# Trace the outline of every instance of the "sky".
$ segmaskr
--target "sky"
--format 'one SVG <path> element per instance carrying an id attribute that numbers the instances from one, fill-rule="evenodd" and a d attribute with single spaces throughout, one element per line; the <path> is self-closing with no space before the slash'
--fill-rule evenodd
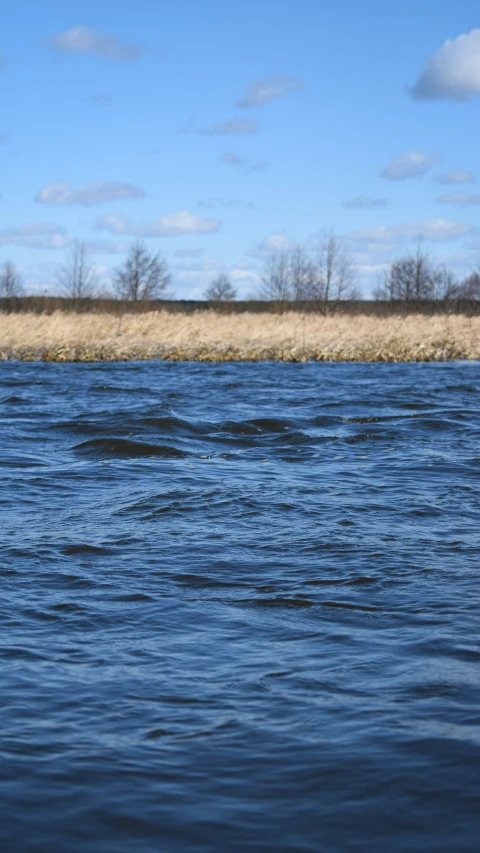
<path id="1" fill-rule="evenodd" d="M 389 261 L 411 250 L 421 236 L 433 259 L 449 265 L 460 278 L 480 263 L 480 8 L 477 0 L 403 0 L 335 0 L 138 0 L 134 3 L 105 0 L 18 0 L 3 11 L 0 38 L 0 263 L 11 259 L 20 270 L 27 292 L 58 293 L 57 272 L 74 240 L 84 240 L 103 287 L 109 288 L 112 274 L 137 238 L 165 257 L 172 273 L 171 294 L 179 298 L 201 298 L 206 287 L 219 272 L 228 273 L 241 298 L 255 294 L 266 257 L 272 250 L 312 245 L 332 228 L 353 255 L 364 295 L 368 297 Z"/>

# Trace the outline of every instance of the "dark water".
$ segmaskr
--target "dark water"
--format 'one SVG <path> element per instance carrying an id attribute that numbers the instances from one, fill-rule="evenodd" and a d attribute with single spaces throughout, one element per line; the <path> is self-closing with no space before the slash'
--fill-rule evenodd
<path id="1" fill-rule="evenodd" d="M 421 365 L 210 365 L 152 363 L 119 365 L 0 365 L 1 473 L 0 847 L 2 851 L 133 853 L 191 851 L 301 853 L 324 851 L 478 851 L 480 844 L 480 665 L 479 606 L 480 364 Z"/>

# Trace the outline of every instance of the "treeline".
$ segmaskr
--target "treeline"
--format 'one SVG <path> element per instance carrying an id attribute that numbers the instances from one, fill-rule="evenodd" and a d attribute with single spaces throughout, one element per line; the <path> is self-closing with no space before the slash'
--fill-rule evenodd
<path id="1" fill-rule="evenodd" d="M 7 260 L 0 269 L 0 311 L 39 310 L 75 310 L 80 311 L 103 310 L 118 313 L 128 310 L 149 310 L 160 305 L 168 310 L 191 310 L 185 306 L 218 307 L 227 310 L 298 310 L 318 311 L 324 314 L 337 310 L 356 312 L 361 304 L 363 314 L 368 310 L 357 282 L 358 277 L 356 264 L 346 245 L 332 231 L 315 244 L 270 252 L 265 259 L 256 293 L 248 299 L 236 302 L 237 292 L 226 274 L 219 275 L 208 286 L 201 301 L 175 300 L 169 296 L 168 289 L 172 279 L 166 260 L 158 253 L 151 253 L 145 244 L 139 241 L 132 245 L 123 263 L 114 270 L 109 288 L 100 288 L 96 268 L 88 259 L 85 242 L 75 241 L 56 275 L 59 297 L 26 296 L 21 278 L 13 263 Z M 419 240 L 416 250 L 388 263 L 372 294 L 378 309 L 369 309 L 368 313 L 382 314 L 382 306 L 390 305 L 389 314 L 398 309 L 427 311 L 430 304 L 432 310 L 469 310 L 475 312 L 480 299 L 480 268 L 475 269 L 462 280 L 458 280 L 447 266 L 434 262 Z"/>
<path id="2" fill-rule="evenodd" d="M 186 300 L 164 299 L 135 301 L 92 297 L 79 299 L 56 296 L 32 295 L 28 296 L 0 298 L 0 312 L 14 314 L 25 313 L 44 314 L 48 315 L 58 311 L 86 314 L 90 313 L 109 314 L 119 317 L 128 314 L 140 314 L 156 311 L 164 311 L 174 314 L 192 314 L 199 311 L 209 311 L 213 309 L 225 314 L 260 313 L 284 313 L 293 311 L 301 313 L 318 313 L 318 307 L 314 300 L 298 301 L 291 300 L 281 303 L 270 300 L 249 299 L 213 302 L 205 300 Z M 422 300 L 417 303 L 392 300 L 360 300 L 342 300 L 329 303 L 327 313 L 333 315 L 339 314 L 377 316 L 387 317 L 397 315 L 422 314 L 426 315 L 445 314 L 460 314 L 470 316 L 480 315 L 480 300 L 476 299 Z"/>
<path id="3" fill-rule="evenodd" d="M 311 248 L 299 246 L 291 250 L 285 250 L 272 253 L 265 262 L 259 294 L 263 299 L 281 303 L 296 302 L 311 306 L 325 314 L 340 305 L 344 306 L 350 302 L 358 303 L 362 298 L 357 282 L 357 268 L 353 257 L 335 234 L 331 232 L 326 238 Z M 444 264 L 435 263 L 425 249 L 420 238 L 415 251 L 387 264 L 373 292 L 374 302 L 403 306 L 411 310 L 425 310 L 428 303 L 441 303 L 470 305 L 480 301 L 480 268 L 474 270 L 460 282 Z"/>

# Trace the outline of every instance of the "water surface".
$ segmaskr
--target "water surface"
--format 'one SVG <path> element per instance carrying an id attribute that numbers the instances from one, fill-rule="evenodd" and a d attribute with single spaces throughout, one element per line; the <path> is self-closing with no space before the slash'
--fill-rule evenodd
<path id="1" fill-rule="evenodd" d="M 0 744 L 1 848 L 9 853 L 81 853 L 226 852 L 313 853 L 347 851 L 478 851 L 480 782 L 479 489 L 480 364 L 95 364 L 0 364 L 1 469 L 1 545 Z"/>

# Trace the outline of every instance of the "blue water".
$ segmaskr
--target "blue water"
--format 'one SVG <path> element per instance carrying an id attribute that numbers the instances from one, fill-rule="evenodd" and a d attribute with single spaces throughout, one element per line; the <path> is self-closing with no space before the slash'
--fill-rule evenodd
<path id="1" fill-rule="evenodd" d="M 480 657 L 479 606 L 480 364 L 139 364 L 78 365 L 0 364 L 1 467 L 0 846 L 5 853 L 153 853 L 157 851 L 307 853 L 350 851 L 478 851 L 480 823 Z"/>

